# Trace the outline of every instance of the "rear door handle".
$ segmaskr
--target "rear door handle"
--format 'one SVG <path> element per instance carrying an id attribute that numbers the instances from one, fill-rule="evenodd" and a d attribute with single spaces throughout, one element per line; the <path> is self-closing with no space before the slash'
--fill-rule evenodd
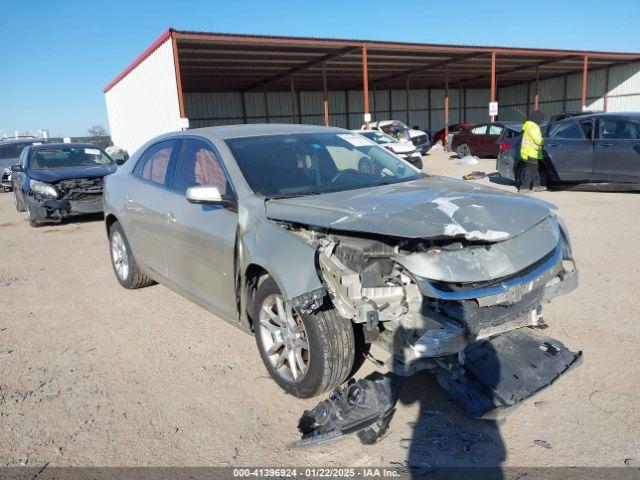
<path id="1" fill-rule="evenodd" d="M 614 145 L 611 143 L 602 143 L 598 145 L 601 147 L 610 147 Z"/>
<path id="2" fill-rule="evenodd" d="M 549 144 L 548 144 L 545 146 L 552 147 L 558 147 L 559 145 L 560 144 L 551 143 Z"/>
<path id="3" fill-rule="evenodd" d="M 166 222 L 169 223 L 175 223 L 176 221 L 175 215 L 171 212 L 169 212 L 164 215 L 164 217 Z"/>

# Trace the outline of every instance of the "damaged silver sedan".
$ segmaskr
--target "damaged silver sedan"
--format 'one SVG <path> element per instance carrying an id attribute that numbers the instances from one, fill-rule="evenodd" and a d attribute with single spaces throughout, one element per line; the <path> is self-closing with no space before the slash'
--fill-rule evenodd
<path id="1" fill-rule="evenodd" d="M 495 338 L 524 327 L 542 327 L 541 305 L 577 286 L 577 275 L 567 231 L 551 204 L 472 183 L 428 175 L 368 139 L 343 129 L 293 125 L 247 125 L 206 128 L 164 135 L 147 143 L 115 174 L 105 179 L 104 206 L 113 269 L 119 282 L 126 288 L 139 288 L 159 281 L 229 322 L 253 334 L 268 372 L 285 391 L 300 397 L 311 397 L 340 385 L 353 373 L 365 353 L 388 365 L 394 373 L 409 374 L 421 368 L 437 368 L 451 372 L 465 363 L 465 349 L 484 339 Z"/>

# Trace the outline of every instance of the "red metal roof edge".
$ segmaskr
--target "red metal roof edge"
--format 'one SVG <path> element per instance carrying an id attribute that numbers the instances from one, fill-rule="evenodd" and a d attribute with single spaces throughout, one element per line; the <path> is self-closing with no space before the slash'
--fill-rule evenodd
<path id="1" fill-rule="evenodd" d="M 171 27 L 164 32 L 141 54 L 126 68 L 119 74 L 103 89 L 103 93 L 106 93 L 148 57 L 171 36 L 174 31 Z"/>

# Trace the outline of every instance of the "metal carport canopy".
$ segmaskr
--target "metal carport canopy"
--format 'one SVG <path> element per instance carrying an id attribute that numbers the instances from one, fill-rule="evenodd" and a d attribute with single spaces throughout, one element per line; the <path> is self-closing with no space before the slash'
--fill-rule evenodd
<path id="1" fill-rule="evenodd" d="M 335 39 L 248 35 L 170 30 L 176 42 L 179 71 L 181 76 L 182 89 L 186 92 L 215 91 L 248 91 L 267 87 L 271 91 L 285 91 L 290 89 L 290 76 L 294 75 L 296 88 L 303 90 L 323 90 L 322 71 L 324 65 L 332 86 L 343 89 L 363 89 L 363 50 L 366 46 L 369 87 L 375 85 L 381 88 L 405 88 L 407 75 L 411 80 L 411 88 L 442 87 L 447 69 L 450 84 L 468 87 L 487 87 L 491 81 L 492 54 L 496 53 L 495 74 L 501 87 L 534 80 L 538 68 L 540 80 L 583 71 L 585 56 L 590 70 L 640 60 L 640 53 L 626 53 L 475 46 L 466 46 Z"/>

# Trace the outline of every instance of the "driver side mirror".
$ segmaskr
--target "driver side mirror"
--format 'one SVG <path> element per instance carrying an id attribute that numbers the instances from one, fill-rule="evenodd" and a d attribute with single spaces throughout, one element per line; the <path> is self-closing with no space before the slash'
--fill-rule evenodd
<path id="1" fill-rule="evenodd" d="M 420 127 L 417 125 L 415 125 L 411 127 L 412 129 L 416 130 L 420 130 Z"/>
<path id="2" fill-rule="evenodd" d="M 121 157 L 120 158 L 116 158 L 115 161 L 116 165 L 119 166 L 123 165 L 126 161 L 126 159 Z"/>
<path id="3" fill-rule="evenodd" d="M 12 172 L 22 172 L 23 170 L 22 165 L 18 164 L 14 164 L 16 165 L 12 165 L 10 168 Z"/>
<path id="4" fill-rule="evenodd" d="M 199 185 L 197 186 L 189 187 L 186 192 L 186 198 L 190 203 L 197 204 L 213 205 L 234 206 L 233 202 L 227 198 L 223 198 L 218 188 L 210 185 Z"/>

